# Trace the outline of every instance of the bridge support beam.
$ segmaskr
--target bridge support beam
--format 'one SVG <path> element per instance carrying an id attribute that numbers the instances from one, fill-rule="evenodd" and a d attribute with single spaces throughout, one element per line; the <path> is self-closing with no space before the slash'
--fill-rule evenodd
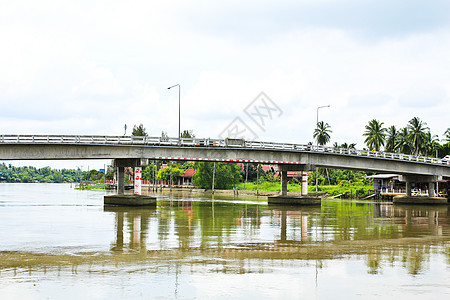
<path id="1" fill-rule="evenodd" d="M 321 197 L 310 197 L 307 192 L 308 186 L 307 179 L 308 181 L 308 175 L 307 171 L 312 170 L 314 166 L 308 165 L 278 165 L 278 170 L 281 174 L 281 192 L 279 196 L 272 196 L 268 197 L 268 204 L 294 205 L 321 205 Z M 302 196 L 294 196 L 288 195 L 287 190 L 287 171 L 302 171 Z"/>
<path id="2" fill-rule="evenodd" d="M 429 197 L 435 197 L 435 186 L 434 182 L 429 182 L 428 185 L 428 193 Z"/>
<path id="3" fill-rule="evenodd" d="M 123 206 L 156 206 L 156 197 L 146 196 L 140 195 L 140 186 L 136 187 L 133 195 L 125 195 L 124 191 L 125 181 L 124 167 L 131 167 L 136 168 L 135 173 L 135 180 L 141 180 L 141 172 L 140 167 L 148 165 L 148 159 L 117 159 L 113 161 L 113 165 L 117 168 L 117 195 L 108 195 L 104 196 L 104 205 Z"/>
<path id="4" fill-rule="evenodd" d="M 406 196 L 410 197 L 411 195 L 411 187 L 412 189 L 411 185 L 411 182 L 407 181 L 406 182 Z"/>
<path id="5" fill-rule="evenodd" d="M 117 194 L 122 195 L 124 194 L 125 176 L 124 175 L 124 167 L 117 167 Z"/>

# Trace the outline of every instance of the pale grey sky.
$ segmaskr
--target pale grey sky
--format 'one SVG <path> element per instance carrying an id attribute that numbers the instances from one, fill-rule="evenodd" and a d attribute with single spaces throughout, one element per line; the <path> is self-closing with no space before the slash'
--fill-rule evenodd
<path id="1" fill-rule="evenodd" d="M 123 135 L 125 123 L 129 128 L 142 122 L 151 136 L 159 136 L 164 129 L 171 137 L 178 134 L 178 92 L 166 88 L 177 83 L 181 84 L 181 128 L 193 130 L 198 137 L 217 137 L 237 116 L 248 122 L 243 111 L 262 90 L 284 111 L 281 116 L 268 121 L 264 130 L 255 129 L 258 139 L 283 142 L 306 143 L 312 140 L 318 106 L 330 104 L 330 108 L 320 110 L 319 118 L 330 124 L 332 129 L 332 143 L 357 143 L 358 148 L 364 148 L 362 133 L 367 122 L 374 118 L 384 122 L 386 126 L 395 125 L 402 128 L 414 116 L 420 117 L 439 137 L 449 126 L 450 96 L 450 5 L 448 1 L 344 0 L 212 1 L 10 1 L 0 0 L 0 105 L 0 134 L 96 134 Z M 104 161 L 96 162 L 72 162 L 74 166 L 103 167 Z"/>

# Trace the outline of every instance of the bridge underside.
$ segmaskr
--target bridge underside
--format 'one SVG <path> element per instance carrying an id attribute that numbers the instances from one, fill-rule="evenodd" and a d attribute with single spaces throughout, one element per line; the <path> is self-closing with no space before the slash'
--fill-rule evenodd
<path id="1" fill-rule="evenodd" d="M 237 147 L 192 147 L 186 146 L 178 147 L 174 146 L 118 145 L 51 144 L 20 144 L 1 144 L 0 151 L 0 160 L 73 160 L 96 159 L 110 159 L 115 161 L 120 170 L 125 166 L 134 167 L 144 165 L 146 159 L 159 160 L 229 162 L 245 162 L 277 165 L 282 174 L 281 195 L 285 197 L 287 193 L 286 171 L 310 171 L 317 167 L 381 173 L 395 173 L 400 175 L 407 184 L 407 194 L 412 182 L 428 182 L 430 191 L 434 191 L 434 182 L 450 177 L 450 170 L 449 166 L 427 163 L 420 163 L 413 161 L 398 160 L 385 158 L 307 151 L 257 149 Z M 433 192 L 429 197 L 434 197 Z M 122 177 L 121 171 L 118 177 Z"/>
<path id="2" fill-rule="evenodd" d="M 254 162 L 255 163 L 284 165 L 289 170 L 296 170 L 300 171 L 320 167 L 382 173 L 394 173 L 402 175 L 413 175 L 434 176 L 450 178 L 450 167 L 424 163 L 360 156 L 322 153 L 318 152 L 249 149 L 228 147 L 179 147 L 120 145 L 39 144 L 2 144 L 0 148 L 0 160 L 43 160 L 94 159 L 146 159 L 192 161 Z"/>

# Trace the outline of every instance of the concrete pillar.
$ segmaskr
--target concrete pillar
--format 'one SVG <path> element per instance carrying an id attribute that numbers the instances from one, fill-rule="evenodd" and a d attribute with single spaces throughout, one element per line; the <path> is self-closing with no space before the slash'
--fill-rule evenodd
<path id="1" fill-rule="evenodd" d="M 428 185 L 428 196 L 431 197 L 435 197 L 435 192 L 434 188 L 435 188 L 434 182 L 429 182 Z"/>
<path id="2" fill-rule="evenodd" d="M 287 195 L 287 171 L 281 171 L 281 194 L 283 195 Z"/>
<path id="3" fill-rule="evenodd" d="M 407 181 L 406 182 L 406 196 L 411 196 L 411 182 Z"/>
<path id="4" fill-rule="evenodd" d="M 117 194 L 124 194 L 125 176 L 124 171 L 124 167 L 117 167 Z"/>
<path id="5" fill-rule="evenodd" d="M 308 195 L 308 172 L 302 172 L 302 187 L 301 194 L 305 196 Z"/>

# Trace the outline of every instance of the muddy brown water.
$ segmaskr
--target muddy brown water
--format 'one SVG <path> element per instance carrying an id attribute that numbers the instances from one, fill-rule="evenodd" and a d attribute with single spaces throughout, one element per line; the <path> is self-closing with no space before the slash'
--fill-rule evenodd
<path id="1" fill-rule="evenodd" d="M 265 198 L 220 196 L 174 193 L 157 193 L 158 205 L 154 208 L 123 208 L 103 206 L 103 197 L 107 191 L 81 191 L 73 189 L 70 184 L 13 184 L 1 183 L 0 188 L 0 299 L 231 299 L 354 299 L 383 297 L 389 299 L 446 299 L 450 294 L 450 223 L 449 206 L 399 206 L 386 202 L 371 202 L 352 200 L 324 200 L 319 207 L 268 206 Z"/>

